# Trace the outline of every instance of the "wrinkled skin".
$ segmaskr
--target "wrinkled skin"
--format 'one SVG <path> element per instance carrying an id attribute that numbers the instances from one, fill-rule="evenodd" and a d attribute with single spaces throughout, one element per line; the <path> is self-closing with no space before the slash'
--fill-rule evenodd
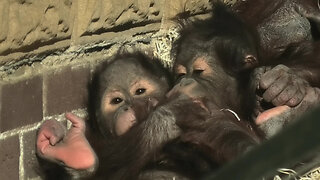
<path id="1" fill-rule="evenodd" d="M 306 89 L 310 86 L 308 82 L 297 75 L 293 71 L 287 67 L 283 65 L 279 65 L 273 68 L 269 67 L 261 67 L 256 69 L 253 76 L 255 77 L 255 87 L 257 87 L 257 91 L 258 93 L 256 97 L 257 101 L 255 112 L 255 116 L 257 116 L 264 111 L 267 110 L 265 106 L 268 102 L 269 106 L 281 106 L 285 105 L 288 107 L 294 107 L 298 105 L 306 95 Z"/>
<path id="2" fill-rule="evenodd" d="M 143 62 L 138 61 L 131 57 L 132 58 L 120 58 L 109 64 L 105 70 L 100 74 L 99 83 L 100 85 L 98 93 L 96 113 L 98 116 L 97 120 L 99 125 L 100 130 L 106 137 L 111 136 L 116 137 L 124 134 L 136 123 L 146 118 L 148 112 L 138 112 L 134 110 L 136 102 L 139 101 L 139 106 L 151 108 L 155 106 L 162 99 L 169 88 L 169 83 L 166 79 L 165 73 L 158 76 L 152 74 L 153 69 L 146 71 L 143 66 Z M 143 117 L 137 118 L 137 116 L 145 116 Z M 144 109 L 141 107 L 140 111 Z"/>
<path id="3" fill-rule="evenodd" d="M 259 52 L 260 56 L 259 63 L 260 68 L 256 69 L 255 73 L 260 75 L 256 77 L 257 100 L 254 117 L 258 117 L 256 121 L 269 137 L 279 130 L 294 118 L 299 116 L 319 103 L 317 87 L 320 88 L 320 56 L 319 56 L 320 14 L 319 6 L 317 0 L 280 0 L 282 1 L 272 0 L 267 1 L 259 0 L 249 0 L 245 1 L 238 1 L 233 8 L 240 16 L 246 22 L 252 27 L 256 29 L 260 40 L 260 48 Z M 314 99 L 310 100 L 310 94 L 314 94 Z M 273 120 L 268 123 L 263 123 L 268 119 Z M 279 119 L 279 123 L 276 123 L 275 119 Z M 273 133 L 269 133 L 274 129 Z"/>
<path id="4" fill-rule="evenodd" d="M 268 67 L 263 67 L 256 69 L 255 74 L 257 78 L 258 87 L 265 91 L 261 96 L 257 95 L 257 108 L 255 113 L 257 117 L 255 121 L 260 128 L 265 132 L 267 138 L 271 137 L 281 130 L 285 126 L 299 117 L 305 112 L 312 109 L 320 103 L 320 92 L 319 88 L 315 87 L 311 87 L 305 80 L 298 76 L 294 73 L 288 68 L 282 65 L 279 65 L 272 69 Z M 272 104 L 272 106 L 264 110 L 263 103 L 268 102 Z M 274 74 L 281 74 L 281 76 L 274 79 Z M 281 73 L 277 73 L 280 69 Z M 283 71 L 284 68 L 288 71 Z"/>
<path id="5" fill-rule="evenodd" d="M 86 170 L 88 177 L 95 170 L 98 163 L 98 160 L 95 153 L 87 140 L 85 136 L 85 130 L 86 126 L 84 120 L 71 113 L 66 113 L 66 118 L 73 124 L 69 130 L 59 122 L 55 120 L 48 120 L 43 123 L 40 128 L 38 132 L 37 141 L 37 154 L 42 158 L 67 167 L 74 170 L 71 172 L 76 174 L 77 171 Z"/>
<path id="6" fill-rule="evenodd" d="M 270 0 L 266 1 L 262 0 L 247 0 L 245 1 L 238 1 L 233 8 L 239 14 L 242 19 L 253 27 L 257 29 L 262 49 L 263 57 L 267 57 L 268 61 L 273 61 L 284 55 L 288 48 L 301 45 L 306 42 L 312 42 L 320 39 L 320 12 L 318 2 L 317 0 Z"/>
<path id="7" fill-rule="evenodd" d="M 274 106 L 287 105 L 293 107 L 299 104 L 302 100 L 306 92 L 307 87 L 309 86 L 307 81 L 300 78 L 290 69 L 283 65 L 279 65 L 264 73 L 261 78 L 259 82 L 259 89 L 266 90 L 261 97 L 267 102 L 271 102 Z"/>

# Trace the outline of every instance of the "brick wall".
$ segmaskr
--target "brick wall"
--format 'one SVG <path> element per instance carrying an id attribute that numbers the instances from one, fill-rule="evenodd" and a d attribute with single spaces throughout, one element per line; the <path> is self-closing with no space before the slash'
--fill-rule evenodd
<path id="1" fill-rule="evenodd" d="M 37 177 L 38 166 L 35 154 L 35 148 L 36 130 L 43 120 L 51 118 L 63 119 L 63 116 L 59 115 L 67 111 L 71 111 L 77 109 L 82 109 L 86 107 L 87 97 L 87 85 L 91 77 L 90 64 L 73 64 L 44 70 L 43 72 L 34 74 L 24 78 L 2 82 L 0 91 L 1 95 L 0 108 L 1 106 L 0 121 L 0 162 L 1 179 L 28 179 Z"/>
<path id="2" fill-rule="evenodd" d="M 143 49 L 145 52 L 160 57 L 165 65 L 170 66 L 171 60 L 170 49 L 172 41 L 177 37 L 173 24 L 169 19 L 184 11 L 188 11 L 192 14 L 200 17 L 210 10 L 208 0 L 111 0 L 59 0 L 53 1 L 31 0 L 0 0 L 0 173 L 0 179 L 39 179 L 39 170 L 35 152 L 36 131 L 44 120 L 52 118 L 64 121 L 63 112 L 73 111 L 85 118 L 88 94 L 87 86 L 95 66 L 114 54 L 120 47 L 124 46 L 128 49 Z"/>

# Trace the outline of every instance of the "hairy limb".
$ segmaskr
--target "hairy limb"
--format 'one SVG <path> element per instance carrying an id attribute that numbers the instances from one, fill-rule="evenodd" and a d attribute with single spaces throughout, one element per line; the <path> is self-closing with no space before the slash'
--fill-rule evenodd
<path id="1" fill-rule="evenodd" d="M 289 123 L 293 121 L 299 117 L 304 113 L 309 110 L 313 108 L 320 103 L 320 88 L 308 87 L 306 91 L 306 95 L 300 103 L 300 104 L 294 107 L 281 106 L 273 108 L 264 112 L 257 117 L 256 122 L 259 126 L 265 133 L 267 137 L 268 138 L 274 135 L 275 134 Z"/>
<path id="2" fill-rule="evenodd" d="M 256 79 L 255 86 L 261 88 L 257 91 L 263 90 L 262 95 L 257 92 L 257 102 L 255 110 L 255 114 L 256 118 L 255 123 L 265 132 L 267 139 L 275 134 L 287 124 L 301 115 L 308 110 L 312 108 L 319 103 L 319 88 L 311 87 L 305 79 L 299 75 L 300 71 L 291 69 L 283 65 L 279 65 L 273 68 L 269 67 L 261 67 L 256 69 L 254 73 Z M 265 103 L 266 102 L 270 102 L 272 106 Z"/>
<path id="3" fill-rule="evenodd" d="M 260 142 L 260 138 L 256 134 L 250 125 L 246 122 L 243 119 L 239 121 L 235 118 L 233 114 L 229 114 L 228 112 L 222 112 L 218 109 L 212 116 L 203 123 L 203 129 L 199 131 L 195 131 L 192 129 L 187 130 L 183 135 L 182 140 L 187 142 L 191 142 L 197 144 L 201 148 L 206 151 L 206 154 L 210 154 L 214 161 L 220 164 L 227 162 L 233 159 L 246 152 L 256 145 Z"/>
<path id="4" fill-rule="evenodd" d="M 175 123 L 175 117 L 172 111 L 172 106 L 170 101 L 170 103 L 157 107 L 154 112 L 151 113 L 146 120 L 132 127 L 127 133 L 122 136 L 112 145 L 114 147 L 108 147 L 112 150 L 103 157 L 101 163 L 106 162 L 106 164 L 102 165 L 104 169 L 108 170 L 111 177 L 115 179 L 130 179 L 135 178 L 142 172 L 143 168 L 149 164 L 158 160 L 161 149 L 165 143 L 175 138 L 179 135 L 179 129 Z M 112 162 L 113 164 L 108 163 Z"/>
<path id="5" fill-rule="evenodd" d="M 177 124 L 181 129 L 182 133 L 180 139 L 183 143 L 191 143 L 197 148 L 205 154 L 211 156 L 213 162 L 220 164 L 227 162 L 247 151 L 259 143 L 260 139 L 256 134 L 255 130 L 248 122 L 243 119 L 239 119 L 231 112 L 220 109 L 210 102 L 192 101 L 190 100 L 189 102 L 185 101 L 183 106 L 177 107 L 180 112 L 177 120 Z"/>

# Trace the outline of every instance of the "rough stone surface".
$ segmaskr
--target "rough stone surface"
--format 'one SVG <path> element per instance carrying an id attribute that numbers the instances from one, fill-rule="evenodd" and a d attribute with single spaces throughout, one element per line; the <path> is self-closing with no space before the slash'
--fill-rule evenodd
<path id="1" fill-rule="evenodd" d="M 13 52 L 26 52 L 37 47 L 53 43 L 57 41 L 71 37 L 74 15 L 74 11 L 71 11 L 72 5 L 72 1 L 67 0 L 63 1 L 22 0 L 2 0 L 0 3 L 0 29 L 0 55 L 6 55 Z"/>
<path id="2" fill-rule="evenodd" d="M 161 28 L 166 28 L 171 25 L 170 21 L 178 14 L 183 12 L 187 12 L 191 15 L 203 14 L 209 12 L 211 8 L 208 0 L 179 0 L 175 1 L 169 0 L 93 0 L 61 0 L 57 1 L 27 0 L 2 0 L 0 3 L 0 65 L 9 64 L 20 62 L 18 65 L 23 65 L 35 60 L 37 54 L 36 61 L 41 61 L 45 55 L 66 49 L 73 46 L 86 44 L 94 39 L 92 35 L 103 35 L 98 39 L 105 40 L 105 33 L 117 39 L 117 33 L 139 27 L 143 28 L 145 31 L 151 28 L 145 26 L 161 22 Z M 236 0 L 225 0 L 226 3 L 232 3 Z M 8 68 L 0 68 L 0 72 Z M 134 39 L 130 36 L 128 40 Z"/>
<path id="3" fill-rule="evenodd" d="M 4 0 L 0 2 L 0 30 L 0 55 L 6 55 L 13 52 L 26 52 L 44 45 L 52 44 L 63 39 L 74 38 L 75 40 L 80 36 L 107 31 L 117 31 L 117 29 L 124 29 L 129 28 L 143 22 L 144 24 L 156 21 L 160 21 L 162 16 L 161 9 L 164 0 L 157 1 L 147 0 L 137 0 L 133 1 L 129 0 L 98 0 L 94 1 L 88 0 L 82 0 L 74 1 L 70 0 L 48 1 L 37 0 L 33 1 L 29 0 Z M 116 27 L 116 29 L 110 29 Z"/>
<path id="4" fill-rule="evenodd" d="M 0 132 L 3 132 L 12 129 L 20 127 L 26 125 L 41 121 L 43 116 L 42 105 L 42 76 L 36 76 L 29 79 L 21 80 L 17 82 L 10 82 L 2 84 L 1 91 L 1 95 L 0 106 L 1 108 L 0 113 Z"/>
<path id="5" fill-rule="evenodd" d="M 19 158 L 20 154 L 19 145 L 19 141 L 18 136 L 14 136 L 0 141 L 0 166 L 1 176 L 0 178 L 6 180 L 15 180 L 19 179 Z"/>

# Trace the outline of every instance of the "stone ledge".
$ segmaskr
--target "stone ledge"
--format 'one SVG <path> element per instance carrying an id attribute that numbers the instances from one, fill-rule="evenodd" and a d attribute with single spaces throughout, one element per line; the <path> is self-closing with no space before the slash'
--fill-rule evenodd
<path id="1" fill-rule="evenodd" d="M 16 52 L 27 52 L 33 49 L 67 39 L 75 40 L 82 36 L 94 34 L 99 34 L 113 28 L 130 24 L 134 25 L 143 22 L 156 22 L 161 20 L 163 8 L 161 8 L 164 0 L 157 1 L 147 0 L 139 0 L 135 1 L 127 0 L 107 0 L 109 1 L 99 0 L 94 1 L 86 0 L 80 0 L 76 1 L 68 0 L 61 1 L 23 0 L 4 0 L 0 2 L 0 24 L 2 25 L 0 28 L 0 55 L 7 55 Z"/>
<path id="2" fill-rule="evenodd" d="M 19 52 L 10 54 L 6 56 L 0 56 L 0 78 L 2 72 L 9 70 L 14 70 L 21 66 L 34 63 L 32 62 L 42 61 L 46 57 L 52 55 L 69 54 L 71 53 L 78 54 L 82 52 L 87 52 L 93 48 L 101 48 L 115 44 L 122 44 L 130 42 L 138 41 L 143 39 L 147 39 L 151 37 L 152 33 L 159 31 L 160 27 L 160 23 L 156 23 L 154 24 L 150 24 L 143 27 L 137 27 L 133 28 L 120 32 L 109 32 L 97 35 L 84 36 L 78 39 L 76 44 L 70 40 L 66 40 L 54 43 L 54 44 L 41 47 L 31 51 L 25 53 Z"/>

